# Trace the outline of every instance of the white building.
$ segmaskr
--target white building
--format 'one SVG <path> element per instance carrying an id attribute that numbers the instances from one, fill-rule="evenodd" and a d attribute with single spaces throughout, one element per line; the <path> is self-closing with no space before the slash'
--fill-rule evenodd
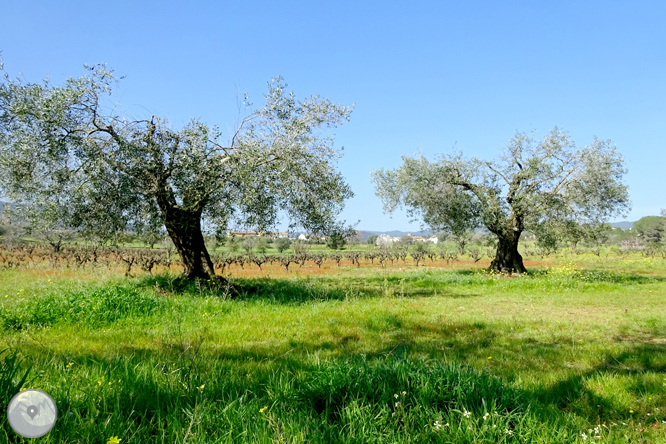
<path id="1" fill-rule="evenodd" d="M 377 237 L 376 244 L 377 246 L 385 248 L 386 248 L 391 246 L 399 239 L 385 234 L 381 234 Z"/>

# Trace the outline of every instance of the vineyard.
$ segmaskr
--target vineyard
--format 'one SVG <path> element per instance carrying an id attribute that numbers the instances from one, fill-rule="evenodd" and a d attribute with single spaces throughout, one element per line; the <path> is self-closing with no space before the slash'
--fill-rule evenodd
<path id="1" fill-rule="evenodd" d="M 288 273 L 291 267 L 316 267 L 371 266 L 387 267 L 412 265 L 423 266 L 429 263 L 436 266 L 446 266 L 459 262 L 469 265 L 492 260 L 494 250 L 490 248 L 468 248 L 462 252 L 454 248 L 443 246 L 437 249 L 431 247 L 411 248 L 377 249 L 368 251 L 316 252 L 302 251 L 290 253 L 262 254 L 248 253 L 214 252 L 210 255 L 217 274 L 223 275 L 233 270 L 242 271 L 253 268 L 262 273 L 267 265 L 272 270 L 278 268 Z M 50 246 L 23 242 L 9 246 L 0 246 L 0 269 L 40 268 L 45 269 L 80 269 L 104 267 L 123 270 L 127 277 L 141 272 L 151 274 L 158 272 L 182 270 L 182 263 L 173 248 L 156 249 L 103 246 L 82 246 L 74 245 L 62 246 L 56 250 Z M 634 243 L 625 241 L 623 245 L 592 249 L 569 249 L 563 253 L 574 257 L 583 256 L 619 259 L 635 257 L 666 259 L 666 249 L 642 248 Z M 528 245 L 522 252 L 527 261 L 535 261 L 560 255 Z"/>

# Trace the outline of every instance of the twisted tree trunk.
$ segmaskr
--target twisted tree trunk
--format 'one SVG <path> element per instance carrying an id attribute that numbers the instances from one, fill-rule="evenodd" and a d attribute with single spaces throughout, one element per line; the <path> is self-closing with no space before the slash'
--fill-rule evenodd
<path id="1" fill-rule="evenodd" d="M 492 261 L 489 268 L 492 270 L 499 271 L 505 273 L 523 273 L 527 271 L 523 263 L 523 259 L 518 250 L 518 244 L 521 233 L 520 231 L 511 231 L 507 233 L 498 234 L 498 243 L 495 257 Z"/>
<path id="2" fill-rule="evenodd" d="M 183 278 L 190 279 L 209 279 L 215 275 L 214 266 L 205 245 L 203 235 L 201 229 L 201 212 L 185 210 L 174 206 L 170 206 L 162 210 L 165 225 L 169 235 L 173 242 L 180 256 L 184 266 Z"/>

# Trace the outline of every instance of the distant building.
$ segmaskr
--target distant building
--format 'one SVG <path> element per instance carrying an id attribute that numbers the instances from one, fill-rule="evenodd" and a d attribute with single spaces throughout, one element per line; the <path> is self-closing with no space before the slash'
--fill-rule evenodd
<path id="1" fill-rule="evenodd" d="M 376 245 L 380 247 L 384 247 L 384 248 L 392 246 L 392 245 L 399 239 L 385 234 L 379 234 L 376 240 Z"/>
<path id="2" fill-rule="evenodd" d="M 264 237 L 273 239 L 278 238 L 287 238 L 288 236 L 286 232 L 267 232 L 259 231 L 261 232 L 255 231 L 229 231 L 226 236 L 232 237 L 230 236 L 240 237 L 253 237 L 257 236 L 260 237 Z"/>
<path id="3" fill-rule="evenodd" d="M 433 236 L 425 240 L 429 243 L 436 244 L 438 243 L 438 239 L 437 236 Z"/>
<path id="4" fill-rule="evenodd" d="M 239 237 L 245 237 L 258 236 L 259 234 L 258 232 L 254 231 L 229 231 L 228 233 L 227 231 L 227 236 L 232 237 L 232 236 Z"/>
<path id="5" fill-rule="evenodd" d="M 287 238 L 288 234 L 285 232 L 260 232 L 259 235 L 265 237 L 273 239 L 282 238 Z"/>

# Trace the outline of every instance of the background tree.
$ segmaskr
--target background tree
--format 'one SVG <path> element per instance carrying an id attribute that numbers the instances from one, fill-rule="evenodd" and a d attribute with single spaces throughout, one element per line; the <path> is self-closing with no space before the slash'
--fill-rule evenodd
<path id="1" fill-rule="evenodd" d="M 632 228 L 643 243 L 647 245 L 660 245 L 666 238 L 666 218 L 659 216 L 646 216 L 635 222 Z"/>
<path id="2" fill-rule="evenodd" d="M 298 102 L 279 77 L 269 82 L 264 105 L 255 109 L 246 99 L 245 113 L 227 143 L 218 128 L 194 120 L 178 130 L 168 127 L 164 121 L 152 116 L 144 120 L 130 121 L 115 113 L 116 106 L 109 106 L 108 98 L 117 82 L 112 71 L 101 65 L 88 67 L 89 75 L 76 79 L 68 79 L 63 86 L 54 86 L 47 80 L 40 84 L 6 77 L 0 85 L 0 189 L 10 200 L 26 207 L 40 205 L 57 197 L 67 202 L 72 211 L 61 224 L 107 237 L 130 227 L 163 226 L 173 241 L 185 268 L 184 278 L 207 278 L 214 274 L 213 264 L 204 243 L 201 223 L 219 230 L 233 222 L 263 230 L 277 225 L 279 212 L 286 213 L 292 225 L 298 225 L 312 233 L 322 233 L 330 229 L 351 191 L 334 166 L 340 154 L 327 131 L 348 120 L 351 110 L 316 96 Z"/>
<path id="3" fill-rule="evenodd" d="M 32 206 L 14 205 L 13 208 L 8 208 L 6 212 L 8 218 L 13 224 L 22 225 L 35 238 L 46 242 L 52 247 L 54 252 L 59 252 L 63 244 L 76 238 L 76 233 L 69 227 L 63 225 L 62 221 L 67 219 L 71 211 L 66 204 L 55 199 L 45 202 L 39 202 Z"/>
<path id="4" fill-rule="evenodd" d="M 360 244 L 362 240 L 362 231 L 356 230 L 352 230 L 349 235 L 345 238 L 347 244 L 353 245 Z"/>
<path id="5" fill-rule="evenodd" d="M 625 172 L 623 159 L 611 142 L 594 139 L 593 144 L 579 150 L 567 134 L 555 128 L 540 143 L 520 132 L 514 136 L 500 158 L 495 161 L 487 161 L 476 158 L 465 159 L 460 155 L 442 155 L 437 162 L 431 163 L 421 155 L 414 158 L 403 156 L 403 165 L 395 170 L 380 170 L 372 172 L 377 195 L 382 199 L 385 211 L 392 212 L 399 206 L 405 206 L 410 215 L 419 218 L 434 231 L 445 230 L 451 232 L 481 224 L 497 238 L 497 250 L 489 268 L 505 272 L 526 272 L 518 247 L 521 234 L 548 220 L 572 220 L 580 223 L 597 224 L 628 209 L 628 192 L 621 180 Z"/>
<path id="6" fill-rule="evenodd" d="M 279 253 L 282 253 L 290 247 L 291 243 L 290 239 L 286 238 L 279 238 L 274 241 L 274 245 L 276 249 Z"/>
<path id="7" fill-rule="evenodd" d="M 547 220 L 533 226 L 532 231 L 536 239 L 536 244 L 543 253 L 547 254 L 556 253 L 566 242 L 571 241 L 573 245 L 577 244 L 583 237 L 582 230 L 577 223 L 569 224 L 559 220 Z"/>
<path id="8" fill-rule="evenodd" d="M 589 247 L 595 255 L 599 256 L 604 245 L 608 243 L 613 228 L 607 223 L 602 223 L 600 224 L 586 224 L 582 226 L 583 232 L 583 241 L 587 247 Z"/>
<path id="9" fill-rule="evenodd" d="M 470 230 L 464 231 L 457 230 L 452 232 L 450 237 L 456 245 L 457 249 L 458 247 L 459 254 L 464 255 L 466 251 L 466 248 L 471 241 L 474 234 L 474 232 Z"/>
<path id="10" fill-rule="evenodd" d="M 405 248 L 411 246 L 414 242 L 413 236 L 409 236 L 405 235 L 403 236 L 402 236 L 396 241 L 394 245 L 397 247 L 401 248 Z"/>
<path id="11" fill-rule="evenodd" d="M 329 249 L 334 250 L 338 250 L 343 248 L 346 244 L 346 236 L 341 233 L 334 233 L 326 237 L 326 244 Z"/>
<path id="12" fill-rule="evenodd" d="M 412 250 L 416 252 L 427 252 L 430 250 L 429 246 L 426 242 L 418 241 L 413 243 L 413 245 Z"/>
<path id="13" fill-rule="evenodd" d="M 256 237 L 247 237 L 242 240 L 241 245 L 241 246 L 249 256 L 253 250 L 255 246 L 256 241 Z"/>
<path id="14" fill-rule="evenodd" d="M 238 251 L 241 247 L 241 241 L 238 237 L 234 236 L 230 236 L 227 241 L 226 244 L 227 248 L 229 252 L 234 253 Z"/>
<path id="15" fill-rule="evenodd" d="M 118 231 L 111 237 L 109 241 L 110 241 L 112 246 L 124 246 L 131 243 L 135 240 L 135 234 L 125 231 Z"/>
<path id="16" fill-rule="evenodd" d="M 298 254 L 303 254 L 307 252 L 307 245 L 305 241 L 296 239 L 293 243 L 292 241 L 291 247 L 294 253 L 295 254 L 300 255 Z"/>
<path id="17" fill-rule="evenodd" d="M 326 242 L 327 247 L 333 250 L 338 250 L 343 248 L 348 243 L 350 238 L 357 238 L 357 231 L 350 227 L 346 227 L 341 224 L 335 224 L 332 228 L 327 231 L 326 236 Z"/>
<path id="18" fill-rule="evenodd" d="M 371 235 L 366 238 L 366 243 L 370 245 L 375 245 L 378 237 L 378 235 L 374 234 Z"/>
<path id="19" fill-rule="evenodd" d="M 257 237 L 256 239 L 255 237 L 255 242 L 254 247 L 257 252 L 261 254 L 265 254 L 267 250 L 268 246 L 268 242 L 266 238 L 262 237 Z"/>
<path id="20" fill-rule="evenodd" d="M 9 246 L 13 246 L 21 243 L 21 239 L 27 234 L 28 230 L 28 226 L 23 222 L 16 222 L 12 223 L 6 217 L 2 222 L 3 227 L 2 228 L 3 244 Z"/>
<path id="21" fill-rule="evenodd" d="M 153 249 L 155 245 L 159 243 L 164 234 L 156 231 L 148 231 L 143 233 L 139 236 L 142 242 L 146 244 L 150 249 Z"/>
<path id="22" fill-rule="evenodd" d="M 225 232 L 221 230 L 217 230 L 214 234 L 215 240 L 215 246 L 216 248 L 225 246 L 229 238 L 229 237 L 226 232 Z"/>

